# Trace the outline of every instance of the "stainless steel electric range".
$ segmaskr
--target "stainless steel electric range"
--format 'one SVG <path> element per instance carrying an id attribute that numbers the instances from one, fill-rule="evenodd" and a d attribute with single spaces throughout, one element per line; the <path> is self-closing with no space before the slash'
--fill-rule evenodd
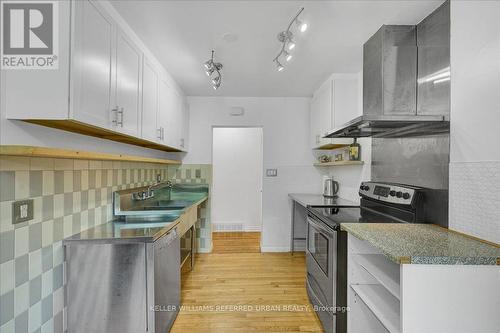
<path id="1" fill-rule="evenodd" d="M 431 192 L 435 190 L 410 185 L 378 182 L 363 182 L 358 190 L 361 198 L 359 207 L 340 208 L 336 207 L 309 207 L 308 212 L 308 226 L 306 243 L 307 289 L 310 300 L 322 323 L 326 333 L 339 333 L 347 331 L 347 323 L 345 309 L 347 305 L 347 234 L 340 231 L 340 223 L 416 223 L 433 222 L 434 216 L 441 214 L 435 211 L 434 205 L 426 204 L 426 198 L 432 198 Z M 426 211 L 426 207 L 432 207 L 432 212 Z M 443 215 L 447 210 L 443 209 Z"/>

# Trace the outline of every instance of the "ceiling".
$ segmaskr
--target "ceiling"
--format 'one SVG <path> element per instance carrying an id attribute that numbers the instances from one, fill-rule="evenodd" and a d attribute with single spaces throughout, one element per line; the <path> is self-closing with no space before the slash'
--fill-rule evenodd
<path id="1" fill-rule="evenodd" d="M 342 1 L 186 1 L 113 0 L 112 4 L 171 74 L 188 96 L 275 96 L 279 97 L 302 96 L 311 96 L 314 90 L 332 73 L 359 72 L 362 68 L 362 44 L 384 24 L 416 24 L 441 4 L 443 0 Z M 282 72 L 277 72 L 273 59 L 281 48 L 276 35 L 285 28 L 301 6 L 306 7 L 301 17 L 309 26 L 307 32 L 296 39 L 297 44 L 291 61 Z M 201 64 L 209 58 L 212 49 L 216 50 L 216 60 L 223 64 L 223 82 L 221 88 L 214 92 Z"/>

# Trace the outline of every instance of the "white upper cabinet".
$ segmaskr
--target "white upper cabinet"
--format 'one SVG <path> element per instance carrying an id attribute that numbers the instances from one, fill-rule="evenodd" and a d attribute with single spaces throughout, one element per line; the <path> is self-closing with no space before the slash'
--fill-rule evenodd
<path id="1" fill-rule="evenodd" d="M 112 109 L 113 115 L 112 123 L 119 131 L 132 136 L 140 137 L 141 121 L 141 85 L 142 63 L 142 52 L 127 35 L 117 28 L 116 49 L 116 56 L 115 69 L 116 73 L 115 94 L 115 107 Z"/>
<path id="2" fill-rule="evenodd" d="M 343 74 L 334 78 L 333 83 L 333 128 L 339 127 L 357 117 L 362 115 L 362 88 L 361 75 L 355 74 Z"/>
<path id="3" fill-rule="evenodd" d="M 157 119 L 159 103 L 158 86 L 158 71 L 146 58 L 144 59 L 143 74 L 142 103 L 142 133 L 141 137 L 146 140 L 159 142 L 161 138 L 161 130 L 157 124 Z"/>
<path id="4" fill-rule="evenodd" d="M 185 100 L 183 104 L 182 122 L 183 126 L 182 125 L 181 142 L 180 147 L 182 151 L 187 151 L 189 146 L 189 125 L 190 119 L 189 106 L 188 104 Z"/>
<path id="5" fill-rule="evenodd" d="M 335 128 L 340 126 L 362 114 L 362 107 L 361 103 L 362 95 L 360 78 L 360 74 L 333 74 L 327 81 L 322 84 L 318 90 L 314 93 L 311 101 L 310 110 L 311 145 L 313 149 L 328 148 L 336 144 L 349 144 L 353 139 L 343 138 L 337 138 L 333 139 L 327 138 L 323 138 L 328 132 Z"/>
<path id="6" fill-rule="evenodd" d="M 114 57 L 115 24 L 111 17 L 97 2 L 85 1 L 74 1 L 75 8 L 74 23 L 72 83 L 72 101 L 73 119 L 92 125 L 105 128 L 109 127 L 111 123 L 112 95 L 113 84 L 112 80 Z"/>
<path id="7" fill-rule="evenodd" d="M 311 103 L 311 123 L 312 143 L 313 149 L 329 143 L 332 140 L 323 138 L 327 131 L 332 128 L 333 121 L 332 102 L 332 82 L 329 80 L 322 85 L 314 94 Z"/>
<path id="8" fill-rule="evenodd" d="M 145 46 L 108 1 L 76 0 L 61 2 L 59 8 L 59 69 L 40 71 L 1 71 L 5 78 L 5 105 L 7 118 L 32 122 L 42 125 L 166 151 L 185 150 L 183 142 L 186 123 L 184 119 L 184 96 L 168 73 Z"/>

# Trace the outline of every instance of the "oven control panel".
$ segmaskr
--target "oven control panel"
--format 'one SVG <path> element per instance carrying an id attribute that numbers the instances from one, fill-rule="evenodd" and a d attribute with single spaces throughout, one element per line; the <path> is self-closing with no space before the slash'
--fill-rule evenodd
<path id="1" fill-rule="evenodd" d="M 359 189 L 359 195 L 367 197 L 377 200 L 391 203 L 398 204 L 410 205 L 414 199 L 417 191 L 416 188 L 399 184 L 384 183 L 370 182 L 362 182 Z"/>

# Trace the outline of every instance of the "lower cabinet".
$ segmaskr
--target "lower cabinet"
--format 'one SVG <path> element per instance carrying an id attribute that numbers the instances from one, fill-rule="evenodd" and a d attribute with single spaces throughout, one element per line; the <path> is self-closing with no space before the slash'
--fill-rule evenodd
<path id="1" fill-rule="evenodd" d="M 116 242 L 103 240 L 93 241 L 70 241 L 65 243 L 66 272 L 67 286 L 66 291 L 68 332 L 75 333 L 100 332 L 114 333 L 169 332 L 180 308 L 180 261 L 179 240 L 178 233 L 174 229 L 153 242 Z"/>
<path id="2" fill-rule="evenodd" d="M 500 271 L 497 266 L 463 265 L 396 264 L 368 243 L 348 234 L 348 255 L 347 304 L 349 309 L 347 313 L 347 333 L 381 332 L 432 333 L 452 332 L 456 333 L 485 332 L 496 332 L 500 326 L 498 311 Z"/>

